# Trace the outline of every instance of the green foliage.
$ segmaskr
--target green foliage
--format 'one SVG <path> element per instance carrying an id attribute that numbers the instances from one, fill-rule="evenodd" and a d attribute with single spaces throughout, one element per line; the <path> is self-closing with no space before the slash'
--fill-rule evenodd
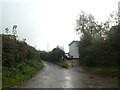
<path id="1" fill-rule="evenodd" d="M 58 62 L 57 61 L 57 65 L 58 65 L 64 68 L 68 69 L 69 66 L 68 65 L 65 61 L 61 60 Z"/>
<path id="2" fill-rule="evenodd" d="M 64 61 L 62 60 L 62 56 L 63 57 L 65 53 L 60 47 L 58 47 L 54 48 L 51 52 L 40 51 L 40 56 L 42 59 L 43 60 L 51 62 L 55 64 L 59 65 L 59 66 L 67 69 L 68 68 L 68 64 Z"/>
<path id="3" fill-rule="evenodd" d="M 3 66 L 8 67 L 14 67 L 20 63 L 27 61 L 34 58 L 39 59 L 40 59 L 40 57 L 39 53 L 36 49 L 31 46 L 27 45 L 27 43 L 24 43 L 26 42 L 16 40 L 16 37 L 13 35 L 2 35 L 2 62 Z"/>
<path id="4" fill-rule="evenodd" d="M 40 55 L 40 58 L 43 60 L 45 60 L 48 53 L 45 51 L 39 51 Z"/>
<path id="5" fill-rule="evenodd" d="M 81 33 L 81 36 L 80 41 L 78 46 L 79 48 L 80 63 L 85 66 L 89 66 L 93 67 L 96 66 L 111 67 L 117 67 L 118 65 L 118 61 L 120 58 L 120 25 L 114 26 L 110 29 L 109 27 L 109 23 L 108 21 L 104 23 L 98 24 L 93 17 L 94 16 L 88 15 L 84 14 L 86 13 L 81 13 L 78 20 L 77 21 L 77 27 L 76 31 Z"/>
<path id="6" fill-rule="evenodd" d="M 59 62 L 59 60 L 64 56 L 65 52 L 63 50 L 58 47 L 54 48 L 51 52 L 45 53 L 44 51 L 43 54 L 40 55 L 41 56 L 42 55 L 42 57 L 44 57 L 43 60 L 49 61 L 49 62 L 53 62 L 54 64 L 55 62 Z M 43 55 L 44 54 L 44 55 Z"/>
<path id="7" fill-rule="evenodd" d="M 119 75 L 120 69 L 116 67 L 85 67 L 83 68 L 89 72 L 91 72 L 95 74 L 106 76 L 118 77 Z"/>
<path id="8" fill-rule="evenodd" d="M 18 84 L 19 84 L 26 79 L 30 78 L 31 77 L 36 73 L 37 73 L 37 71 L 41 69 L 43 67 L 43 63 L 37 60 L 34 59 L 29 62 L 27 63 L 22 63 L 18 65 L 18 66 L 13 68 L 9 68 L 3 67 L 3 74 L 2 72 L 3 76 L 3 80 L 2 85 L 3 83 L 3 88 L 7 88 L 12 87 Z"/>
<path id="9" fill-rule="evenodd" d="M 3 81 L 2 85 L 3 83 L 3 88 L 6 88 L 14 86 L 17 84 L 19 84 L 26 79 L 30 78 L 33 75 L 43 67 L 43 63 L 41 62 L 40 55 L 39 51 L 38 51 L 33 47 L 29 45 L 24 41 L 21 41 L 17 40 L 15 35 L 7 34 L 8 35 L 2 34 L 1 33 L 2 39 L 2 67 Z"/>

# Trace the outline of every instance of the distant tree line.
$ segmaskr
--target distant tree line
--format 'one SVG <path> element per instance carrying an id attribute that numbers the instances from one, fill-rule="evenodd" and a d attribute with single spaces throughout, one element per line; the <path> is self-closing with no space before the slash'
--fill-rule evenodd
<path id="1" fill-rule="evenodd" d="M 120 63 L 118 62 L 120 59 L 120 24 L 116 24 L 114 27 L 113 25 L 110 29 L 110 23 L 111 22 L 107 21 L 104 23 L 98 23 L 91 14 L 86 14 L 85 12 L 81 12 L 78 19 L 77 18 L 76 25 L 76 32 L 81 35 L 80 36 L 79 46 L 78 44 L 79 50 L 80 62 L 82 65 L 89 66 L 103 66 L 107 67 L 112 66 L 117 67 Z"/>

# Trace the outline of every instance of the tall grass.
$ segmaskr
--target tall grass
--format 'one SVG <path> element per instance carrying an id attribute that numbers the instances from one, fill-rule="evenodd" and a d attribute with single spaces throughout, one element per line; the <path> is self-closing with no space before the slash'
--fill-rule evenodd
<path id="1" fill-rule="evenodd" d="M 55 64 L 59 65 L 61 67 L 68 69 L 69 68 L 68 64 L 64 61 L 61 60 Z"/>
<path id="2" fill-rule="evenodd" d="M 95 74 L 104 76 L 117 77 L 119 76 L 120 70 L 118 67 L 84 67 L 85 71 L 86 69 L 87 71 Z"/>
<path id="3" fill-rule="evenodd" d="M 25 63 L 22 63 L 17 66 L 13 68 L 8 68 L 4 67 L 2 68 L 3 72 L 2 75 L 3 73 L 3 83 L 1 84 L 3 84 L 2 88 L 7 88 L 14 87 L 14 86 L 19 84 L 27 79 L 28 79 L 38 72 L 39 70 L 43 68 L 43 63 L 39 60 L 33 60 L 35 59 L 31 60 Z"/>

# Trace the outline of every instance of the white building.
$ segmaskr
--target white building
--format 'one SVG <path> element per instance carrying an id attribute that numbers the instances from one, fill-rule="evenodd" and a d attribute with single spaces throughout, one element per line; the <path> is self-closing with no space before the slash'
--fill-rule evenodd
<path id="1" fill-rule="evenodd" d="M 73 55 L 73 58 L 79 58 L 78 45 L 78 41 L 72 41 L 69 45 L 69 53 L 72 57 Z"/>

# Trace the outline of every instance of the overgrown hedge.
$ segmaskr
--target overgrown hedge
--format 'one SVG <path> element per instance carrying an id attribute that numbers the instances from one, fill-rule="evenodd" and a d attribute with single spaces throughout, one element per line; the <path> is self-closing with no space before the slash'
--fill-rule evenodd
<path id="1" fill-rule="evenodd" d="M 2 69 L 2 73 L 3 77 L 2 75 L 3 81 L 3 88 L 6 88 L 11 87 L 22 82 L 23 81 L 27 79 L 33 75 L 43 67 L 43 63 L 41 61 L 40 55 L 39 51 L 38 51 L 33 47 L 29 45 L 24 41 L 17 40 L 15 35 L 8 34 L 6 35 L 7 34 L 2 34 L 2 66 L 3 64 Z"/>
<path id="2" fill-rule="evenodd" d="M 41 57 L 45 57 L 42 59 L 44 60 L 55 63 L 60 61 L 63 56 L 64 56 L 65 52 L 61 49 L 58 47 L 55 48 L 51 51 L 50 52 L 46 52 L 46 54 L 43 55 L 44 54 L 40 54 L 43 56 Z M 44 53 L 45 53 L 45 52 L 44 52 Z"/>
<path id="3" fill-rule="evenodd" d="M 28 45 L 26 42 L 17 40 L 15 36 L 13 35 L 3 35 L 2 33 L 2 62 L 3 66 L 8 67 L 14 67 L 20 63 L 21 63 L 31 60 L 29 59 L 37 58 L 35 59 L 40 59 L 40 56 L 38 51 L 33 47 Z"/>

